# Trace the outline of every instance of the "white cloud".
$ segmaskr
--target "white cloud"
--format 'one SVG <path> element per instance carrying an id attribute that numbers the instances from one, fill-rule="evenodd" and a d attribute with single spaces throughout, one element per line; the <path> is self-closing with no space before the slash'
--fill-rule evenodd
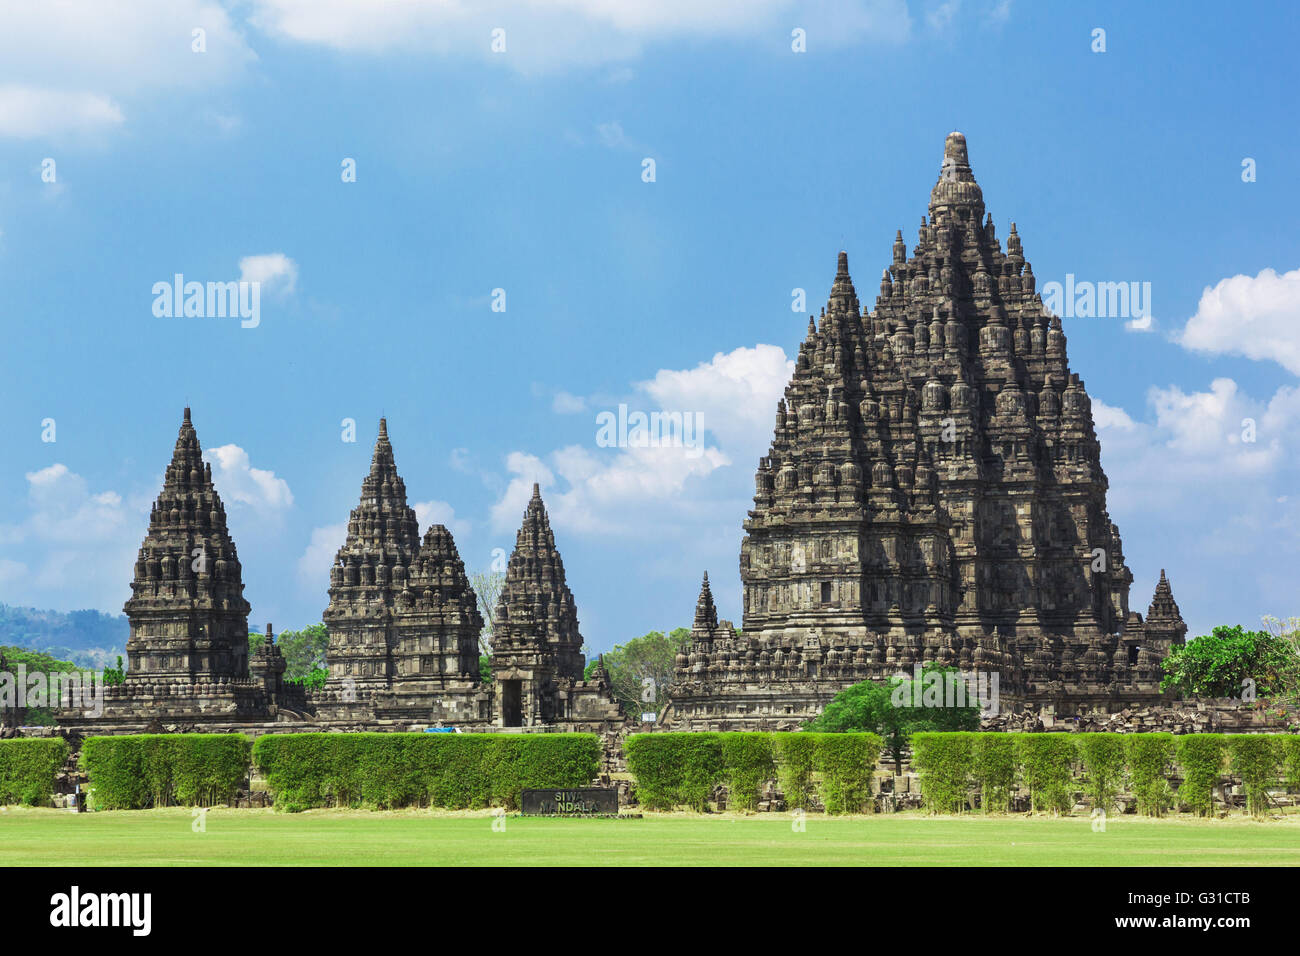
<path id="1" fill-rule="evenodd" d="M 297 562 L 297 574 L 299 582 L 305 588 L 316 590 L 328 585 L 330 569 L 339 549 L 343 546 L 347 537 L 347 522 L 340 523 L 313 529 L 309 543 Z"/>
<path id="2" fill-rule="evenodd" d="M 289 294 L 295 290 L 298 274 L 298 266 L 292 259 L 282 253 L 276 253 L 247 256 L 240 259 L 241 281 L 256 282 L 260 284 L 263 290 L 269 293 Z"/>
<path id="3" fill-rule="evenodd" d="M 1091 402 L 1095 426 L 1099 429 L 1120 429 L 1126 431 L 1131 431 L 1137 427 L 1129 415 L 1121 408 L 1110 406 L 1098 399 L 1092 397 Z"/>
<path id="4" fill-rule="evenodd" d="M 254 0 L 250 22 L 269 36 L 349 51 L 377 53 L 396 49 L 436 55 L 480 57 L 523 72 L 601 64 L 636 57 L 647 43 L 679 37 L 730 38 L 779 38 L 784 46 L 793 26 L 800 26 L 822 47 L 838 47 L 868 39 L 896 42 L 907 38 L 911 24 L 905 0 L 824 0 L 810 4 L 787 0 L 605 0 L 554 0 L 522 4 L 498 0 L 467 5 L 441 0 Z M 492 30 L 505 30 L 505 52 L 491 52 Z"/>
<path id="5" fill-rule="evenodd" d="M 778 346 L 761 344 L 751 348 L 740 347 L 728 353 L 718 353 L 710 360 L 688 370 L 660 370 L 653 379 L 635 385 L 665 409 L 696 412 L 703 415 L 706 428 L 717 435 L 724 447 L 770 440 L 775 420 L 776 404 L 793 374 L 794 364 Z"/>
<path id="6" fill-rule="evenodd" d="M 433 524 L 440 524 L 448 528 L 455 539 L 468 535 L 471 529 L 471 522 L 456 515 L 453 506 L 447 502 L 438 500 L 415 503 L 411 506 L 416 513 L 421 535 Z"/>
<path id="7" fill-rule="evenodd" d="M 503 494 L 491 509 L 490 515 L 493 528 L 498 531 L 506 531 L 518 526 L 526 508 L 534 482 L 539 484 L 544 492 L 554 483 L 554 473 L 536 456 L 523 452 L 515 451 L 508 455 L 506 461 L 507 471 L 512 475 Z"/>
<path id="8" fill-rule="evenodd" d="M 581 443 L 566 445 L 543 455 L 518 450 L 507 457 L 508 484 L 491 511 L 492 528 L 501 533 L 517 527 L 535 482 L 540 483 L 553 523 L 559 528 L 593 534 L 662 538 L 677 536 L 690 529 L 744 512 L 746 489 L 752 489 L 749 465 L 755 464 L 771 439 L 776 404 L 795 367 L 778 346 L 760 345 L 719 354 L 689 370 L 662 369 L 650 380 L 635 383 L 625 413 L 676 412 L 696 423 L 681 442 L 642 447 L 598 447 L 597 436 L 601 414 L 620 415 L 616 408 L 597 410 Z M 728 467 L 739 460 L 747 463 L 743 470 Z"/>
<path id="9" fill-rule="evenodd" d="M 1110 482 L 1109 501 L 1123 510 L 1164 513 L 1181 521 L 1188 513 L 1197 513 L 1202 524 L 1213 525 L 1255 507 L 1258 502 L 1275 502 L 1274 484 L 1293 484 L 1300 466 L 1300 457 L 1291 450 L 1300 447 L 1300 389 L 1282 387 L 1266 402 L 1251 398 L 1230 378 L 1213 379 L 1207 391 L 1184 392 L 1179 386 L 1151 387 L 1146 397 L 1155 422 L 1139 422 L 1122 410 L 1093 398 L 1094 415 L 1102 446 L 1102 457 Z"/>
<path id="10" fill-rule="evenodd" d="M 203 95 L 238 78 L 255 57 L 222 5 L 210 0 L 65 0 L 43 3 L 4 2 L 0 54 L 7 80 L 13 84 L 0 99 L 0 135 L 27 138 L 118 127 L 130 111 L 117 104 L 152 96 Z M 205 30 L 206 53 L 194 53 L 192 30 Z"/>
<path id="11" fill-rule="evenodd" d="M 1264 269 L 1256 276 L 1238 275 L 1220 280 L 1215 286 L 1204 290 L 1195 313 L 1184 328 L 1178 340 L 1187 349 L 1213 354 L 1234 354 L 1257 360 L 1273 360 L 1294 374 L 1300 375 L 1300 268 L 1280 275 L 1272 269 Z"/>
<path id="12" fill-rule="evenodd" d="M 960 0 L 948 0 L 932 8 L 926 15 L 927 24 L 934 30 L 939 31 L 947 29 L 951 24 L 960 6 Z"/>
<path id="13" fill-rule="evenodd" d="M 608 148 L 615 149 L 629 148 L 632 144 L 618 121 L 613 121 L 597 125 L 597 133 L 602 145 Z"/>
<path id="14" fill-rule="evenodd" d="M 252 467 L 248 453 L 237 445 L 229 444 L 205 450 L 203 459 L 212 464 L 214 485 L 224 500 L 247 505 L 262 514 L 279 512 L 292 507 L 294 499 L 287 482 L 270 471 Z"/>
<path id="15" fill-rule="evenodd" d="M 144 534 L 148 506 L 127 505 L 119 493 L 112 491 L 91 492 L 88 482 L 60 462 L 27 474 L 27 516 L 16 524 L 0 525 L 0 548 L 22 548 L 22 558 L 0 554 L 0 601 L 65 609 L 93 606 L 116 611 L 127 597 L 138 543 Z"/>
<path id="16" fill-rule="evenodd" d="M 552 404 L 553 411 L 559 414 L 575 414 L 587 410 L 587 403 L 585 398 L 573 395 L 565 390 L 555 393 Z"/>
<path id="17" fill-rule="evenodd" d="M 8 84 L 0 87 L 0 137 L 28 139 L 63 133 L 83 133 L 100 131 L 121 125 L 125 119 L 119 105 L 105 95 L 81 91 L 69 92 Z"/>

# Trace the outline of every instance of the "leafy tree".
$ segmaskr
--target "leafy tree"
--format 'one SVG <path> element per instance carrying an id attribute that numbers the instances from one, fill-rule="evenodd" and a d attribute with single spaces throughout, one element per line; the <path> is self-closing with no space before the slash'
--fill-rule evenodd
<path id="1" fill-rule="evenodd" d="M 276 639 L 286 662 L 285 678 L 293 680 L 306 679 L 317 670 L 326 668 L 326 654 L 329 639 L 327 627 L 322 623 L 317 623 L 299 630 L 287 630 L 280 633 Z"/>
<path id="2" fill-rule="evenodd" d="M 117 655 L 117 660 L 116 667 L 112 668 L 105 667 L 103 671 L 103 682 L 107 685 L 116 685 L 124 683 L 125 677 L 125 669 L 121 655 Z"/>
<path id="3" fill-rule="evenodd" d="M 484 621 L 484 628 L 479 637 L 480 652 L 484 655 L 492 655 L 493 619 L 505 579 L 504 572 L 490 570 L 470 573 L 470 582 L 477 597 L 479 609 Z"/>
<path id="4" fill-rule="evenodd" d="M 328 678 L 328 669 L 324 667 L 316 667 L 304 676 L 284 679 L 286 683 L 300 684 L 309 690 L 318 690 L 323 689 Z"/>
<path id="5" fill-rule="evenodd" d="M 491 682 L 492 678 L 491 665 L 491 657 L 485 654 L 479 656 L 480 679 L 484 682 Z"/>
<path id="6" fill-rule="evenodd" d="M 632 715 L 653 711 L 657 713 L 666 702 L 668 688 L 672 681 L 677 654 L 689 638 L 690 629 L 678 628 L 666 635 L 660 631 L 652 631 L 616 646 L 604 655 L 604 661 L 615 697 L 620 701 L 626 713 Z M 593 660 L 587 664 L 586 676 L 590 676 L 597 662 Z"/>
<path id="7" fill-rule="evenodd" d="M 53 673 L 68 673 L 83 670 L 73 662 L 57 659 L 48 654 L 12 646 L 5 646 L 0 649 L 16 682 L 19 665 L 23 666 L 27 674 L 39 673 L 45 675 Z M 49 726 L 55 724 L 54 713 L 52 707 L 28 707 L 23 718 L 25 724 L 33 726 Z"/>
<path id="8" fill-rule="evenodd" d="M 901 771 L 902 757 L 912 734 L 918 731 L 971 731 L 979 729 L 980 709 L 971 696 L 963 706 L 957 706 L 956 686 L 961 680 L 958 670 L 929 663 L 923 667 L 920 677 L 895 676 L 887 682 L 865 681 L 842 690 L 826 707 L 820 716 L 805 724 L 804 730 L 833 733 L 868 732 L 879 734 L 894 761 L 896 773 Z M 950 698 L 954 706 L 946 706 Z"/>
<path id="9" fill-rule="evenodd" d="M 1174 646 L 1163 664 L 1165 672 L 1161 685 L 1163 692 L 1214 697 L 1240 697 L 1247 680 L 1254 682 L 1255 693 L 1262 698 L 1294 694 L 1300 686 L 1300 658 L 1294 636 L 1263 630 L 1249 632 L 1238 626 L 1216 626 L 1210 635 L 1198 636 L 1183 646 Z"/>
<path id="10" fill-rule="evenodd" d="M 300 683 L 321 679 L 311 676 L 318 670 L 327 670 L 326 652 L 328 647 L 328 631 L 326 625 L 319 623 L 297 630 L 285 630 L 276 635 L 275 641 L 286 663 L 284 679 L 290 682 Z M 265 642 L 265 634 L 249 631 L 249 657 L 253 657 Z M 316 686 L 310 682 L 307 686 Z"/>

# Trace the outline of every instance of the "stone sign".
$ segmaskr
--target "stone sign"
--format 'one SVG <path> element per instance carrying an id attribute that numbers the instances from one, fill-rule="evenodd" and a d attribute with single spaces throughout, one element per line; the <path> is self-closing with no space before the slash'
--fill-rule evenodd
<path id="1" fill-rule="evenodd" d="M 618 815 L 617 791 L 613 788 L 591 787 L 587 788 L 523 789 L 521 796 L 521 810 L 524 815 L 587 816 L 602 815 Z"/>

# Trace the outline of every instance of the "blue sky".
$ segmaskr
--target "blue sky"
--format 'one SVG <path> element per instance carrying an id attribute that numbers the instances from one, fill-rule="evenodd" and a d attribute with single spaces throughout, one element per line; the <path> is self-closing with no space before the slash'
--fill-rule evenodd
<path id="1" fill-rule="evenodd" d="M 792 289 L 804 288 L 812 311 L 824 301 L 842 247 L 864 301 L 872 301 L 897 228 L 912 246 L 949 130 L 961 129 L 1000 238 L 1014 220 L 1039 281 L 1150 282 L 1151 327 L 1135 330 L 1122 318 L 1066 318 L 1070 360 L 1094 399 L 1111 501 L 1135 578 L 1131 605 L 1144 613 L 1162 566 L 1192 630 L 1297 613 L 1300 249 L 1293 13 L 1283 4 L 1093 4 L 1079 13 L 1027 2 L 700 3 L 596 0 L 459 7 L 442 3 L 140 1 L 78 4 L 57 17 L 25 4 L 0 3 L 0 315 L 7 345 L 0 354 L 0 602 L 120 611 L 133 561 L 187 402 L 229 512 L 256 624 L 298 627 L 320 620 L 330 561 L 367 469 L 379 415 L 386 414 L 399 468 L 423 520 L 448 523 L 471 570 L 511 547 L 532 481 L 541 481 L 589 646 L 598 651 L 648 630 L 689 624 L 701 570 L 709 569 L 722 614 L 739 620 L 738 552 L 755 469 L 808 314 L 791 312 Z M 595 415 L 619 406 L 700 414 L 708 437 L 704 453 L 599 447 Z M 152 286 L 178 273 L 196 281 L 262 280 L 261 322 L 154 316 Z M 343 419 L 356 419 L 357 442 L 341 441 Z M 792 51 L 793 30 L 804 30 L 807 52 Z M 493 312 L 493 289 L 505 289 L 505 312 Z"/>

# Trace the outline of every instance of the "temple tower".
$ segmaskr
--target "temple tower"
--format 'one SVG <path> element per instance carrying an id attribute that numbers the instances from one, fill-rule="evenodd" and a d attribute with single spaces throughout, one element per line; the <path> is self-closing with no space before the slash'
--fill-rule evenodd
<path id="1" fill-rule="evenodd" d="M 495 696 L 493 717 L 500 726 L 529 726 L 568 718 L 566 687 L 583 679 L 585 663 L 574 598 L 566 583 L 564 568 L 538 487 L 535 483 L 509 562 L 494 621 L 492 670 Z"/>
<path id="2" fill-rule="evenodd" d="M 229 534 L 224 506 L 212 482 L 210 466 L 203 462 L 199 441 L 187 407 L 162 489 L 151 510 L 149 525 L 136 562 L 131 596 L 124 609 L 130 623 L 125 681 L 130 685 L 168 680 L 243 680 L 248 678 L 248 602 L 244 599 L 241 567 L 234 543 Z"/>
<path id="3" fill-rule="evenodd" d="M 330 573 L 329 604 L 322 617 L 329 631 L 327 692 L 346 703 L 363 701 L 378 690 L 387 689 L 397 672 L 397 637 L 393 623 L 399 596 L 421 547 L 415 511 L 408 506 L 405 483 L 397 471 L 385 419 L 381 418 L 370 470 L 363 480 L 359 505 L 351 511 L 346 541 L 338 552 Z"/>
<path id="4" fill-rule="evenodd" d="M 1124 639 L 1146 640 L 1127 604 L 1132 575 L 1125 564 L 1119 532 L 1106 510 L 1106 484 L 1085 383 L 1069 367 L 1061 320 L 1045 308 L 1014 222 L 1002 247 L 971 168 L 964 135 L 952 132 L 946 139 L 939 175 L 910 253 L 899 230 L 872 310 L 860 303 L 843 250 L 839 253 L 828 301 L 799 346 L 793 376 L 777 406 L 772 446 L 760 462 L 740 556 L 744 626 L 741 638 L 716 640 L 706 661 L 679 670 L 674 703 L 713 701 L 710 711 L 748 722 L 813 716 L 838 689 L 933 661 L 964 669 L 999 670 L 1003 699 L 1054 703 L 1071 708 L 1150 698 L 1157 692 Z"/>

